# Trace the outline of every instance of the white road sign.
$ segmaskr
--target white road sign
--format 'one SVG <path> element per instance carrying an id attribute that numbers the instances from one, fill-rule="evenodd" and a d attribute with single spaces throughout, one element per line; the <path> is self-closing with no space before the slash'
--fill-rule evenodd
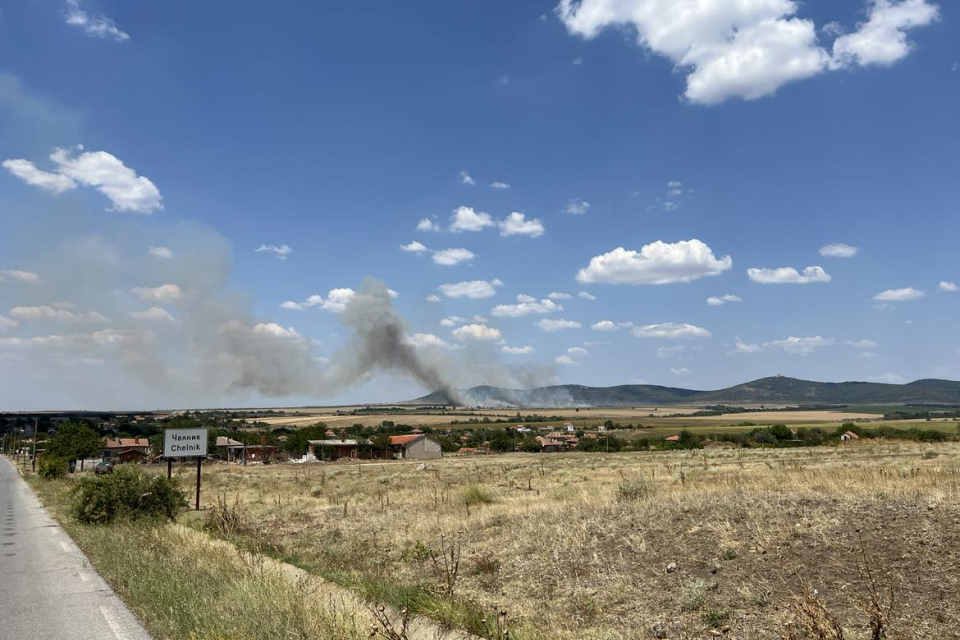
<path id="1" fill-rule="evenodd" d="M 198 429 L 178 429 L 164 430 L 164 457 L 170 458 L 177 457 L 203 457 L 207 456 L 208 431 L 205 427 Z"/>

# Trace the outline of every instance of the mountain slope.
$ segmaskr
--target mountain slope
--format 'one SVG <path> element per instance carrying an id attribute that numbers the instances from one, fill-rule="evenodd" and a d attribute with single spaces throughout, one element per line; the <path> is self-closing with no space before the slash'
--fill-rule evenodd
<path id="1" fill-rule="evenodd" d="M 862 382 L 827 383 L 778 376 L 765 378 L 715 391 L 701 391 L 653 385 L 624 385 L 609 387 L 593 387 L 578 385 L 561 385 L 524 390 L 482 386 L 460 391 L 465 403 L 471 406 L 504 407 L 638 406 L 678 405 L 683 404 L 710 405 L 714 404 L 745 405 L 779 404 L 790 405 L 908 404 L 960 404 L 960 382 L 934 379 L 919 380 L 908 384 L 893 384 Z M 443 394 L 434 393 L 411 401 L 418 404 L 444 404 Z"/>

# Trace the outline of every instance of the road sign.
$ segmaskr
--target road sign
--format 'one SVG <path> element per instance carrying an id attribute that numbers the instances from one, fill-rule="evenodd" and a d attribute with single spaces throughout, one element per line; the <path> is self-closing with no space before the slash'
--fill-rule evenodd
<path id="1" fill-rule="evenodd" d="M 208 431 L 205 427 L 197 429 L 169 429 L 164 431 L 164 457 L 168 458 L 183 457 L 207 457 Z"/>

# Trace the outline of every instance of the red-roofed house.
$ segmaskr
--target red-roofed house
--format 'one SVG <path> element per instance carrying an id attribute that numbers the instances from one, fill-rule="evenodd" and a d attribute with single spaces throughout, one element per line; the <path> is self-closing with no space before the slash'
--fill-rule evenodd
<path id="1" fill-rule="evenodd" d="M 400 459 L 434 459 L 442 457 L 442 447 L 439 441 L 422 433 L 418 434 L 414 434 L 390 436 L 389 441 L 390 450 L 395 458 Z"/>
<path id="2" fill-rule="evenodd" d="M 151 451 L 151 446 L 148 438 L 120 438 L 116 440 L 112 440 L 108 438 L 106 441 L 106 445 L 102 456 L 104 460 L 109 460 L 123 463 L 139 461 L 143 460 L 149 456 Z"/>
<path id="3" fill-rule="evenodd" d="M 678 435 L 674 435 L 666 437 L 663 439 L 667 442 L 679 442 L 680 438 L 681 437 L 677 434 Z"/>

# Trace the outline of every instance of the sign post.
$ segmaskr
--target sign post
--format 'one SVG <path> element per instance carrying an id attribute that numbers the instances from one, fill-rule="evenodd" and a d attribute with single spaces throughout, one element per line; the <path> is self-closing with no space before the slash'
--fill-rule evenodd
<path id="1" fill-rule="evenodd" d="M 197 429 L 172 429 L 164 431 L 164 457 L 168 458 L 168 478 L 170 474 L 170 458 L 196 457 L 197 466 L 196 502 L 195 506 L 196 510 L 200 510 L 201 468 L 202 460 L 207 456 L 208 431 L 205 427 Z"/>

